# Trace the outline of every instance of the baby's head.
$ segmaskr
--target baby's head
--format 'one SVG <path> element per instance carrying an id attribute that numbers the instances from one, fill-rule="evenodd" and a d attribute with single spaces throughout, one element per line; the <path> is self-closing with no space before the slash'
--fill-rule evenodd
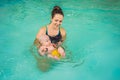
<path id="1" fill-rule="evenodd" d="M 41 35 L 39 39 L 39 40 L 41 44 L 46 46 L 51 44 L 51 42 L 48 36 L 46 35 Z"/>

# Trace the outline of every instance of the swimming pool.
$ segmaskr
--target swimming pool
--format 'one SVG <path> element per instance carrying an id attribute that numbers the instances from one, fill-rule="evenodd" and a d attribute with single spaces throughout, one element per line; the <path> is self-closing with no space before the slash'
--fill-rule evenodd
<path id="1" fill-rule="evenodd" d="M 97 0 L 85 0 L 87 1 L 82 0 L 78 0 L 74 1 L 70 0 L 69 1 L 59 0 L 45 0 L 47 1 L 41 0 L 16 0 L 8 1 L 10 0 L 5 0 L 0 2 L 0 35 L 1 33 L 0 42 L 0 80 L 62 80 L 68 80 L 66 79 L 73 80 L 120 80 L 120 24 L 120 1 L 118 0 L 101 0 L 103 1 Z M 37 61 L 30 51 L 30 48 L 40 27 L 41 26 L 46 25 L 50 20 L 50 15 L 51 9 L 54 5 L 58 5 L 62 7 L 64 12 L 65 16 L 63 23 L 63 25 L 67 32 L 67 38 L 65 43 L 66 47 L 66 52 L 70 56 L 62 62 L 54 63 L 54 64 L 50 70 L 46 72 L 42 72 L 37 66 Z"/>

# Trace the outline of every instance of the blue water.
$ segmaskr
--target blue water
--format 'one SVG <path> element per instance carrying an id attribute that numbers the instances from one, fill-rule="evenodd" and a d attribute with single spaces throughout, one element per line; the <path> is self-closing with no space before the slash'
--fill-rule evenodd
<path id="1" fill-rule="evenodd" d="M 47 1 L 41 0 L 13 0 L 11 1 L 7 0 L 3 0 L 5 1 L 0 1 L 0 80 L 62 80 L 68 80 L 66 79 L 73 80 L 120 80 L 120 24 L 120 1 L 118 0 L 78 0 L 74 1 L 70 0 L 45 0 Z M 40 61 L 45 60 L 41 58 L 37 54 L 33 54 L 30 50 L 36 35 L 40 27 L 46 25 L 50 22 L 50 16 L 51 10 L 54 5 L 58 5 L 62 7 L 63 10 L 65 15 L 64 20 L 62 26 L 66 29 L 67 33 L 67 37 L 65 43 L 64 43 L 66 50 L 66 55 L 67 53 L 66 59 L 64 59 L 58 62 L 54 61 L 48 60 L 48 64 L 44 64 Z M 43 72 L 40 68 L 41 63 L 42 64 L 46 66 L 41 68 L 47 68 L 50 70 Z M 34 49 L 34 53 L 38 53 L 35 51 Z M 37 57 L 34 56 L 37 55 Z"/>

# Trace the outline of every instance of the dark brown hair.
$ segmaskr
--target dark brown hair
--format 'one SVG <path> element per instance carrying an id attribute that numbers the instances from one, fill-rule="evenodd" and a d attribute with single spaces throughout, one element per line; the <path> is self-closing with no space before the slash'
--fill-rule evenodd
<path id="1" fill-rule="evenodd" d="M 59 14 L 63 15 L 64 18 L 64 13 L 63 13 L 61 8 L 58 6 L 54 6 L 53 10 L 52 11 L 52 15 L 51 13 L 52 18 L 56 15 L 54 14 Z"/>

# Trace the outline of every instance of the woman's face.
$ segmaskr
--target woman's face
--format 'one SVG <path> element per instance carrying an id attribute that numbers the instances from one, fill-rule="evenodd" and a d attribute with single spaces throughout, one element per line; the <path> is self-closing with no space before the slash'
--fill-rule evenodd
<path id="1" fill-rule="evenodd" d="M 59 14 L 54 14 L 56 15 L 52 18 L 51 22 L 52 20 L 52 24 L 56 27 L 59 27 L 62 23 L 63 19 L 63 15 Z"/>

